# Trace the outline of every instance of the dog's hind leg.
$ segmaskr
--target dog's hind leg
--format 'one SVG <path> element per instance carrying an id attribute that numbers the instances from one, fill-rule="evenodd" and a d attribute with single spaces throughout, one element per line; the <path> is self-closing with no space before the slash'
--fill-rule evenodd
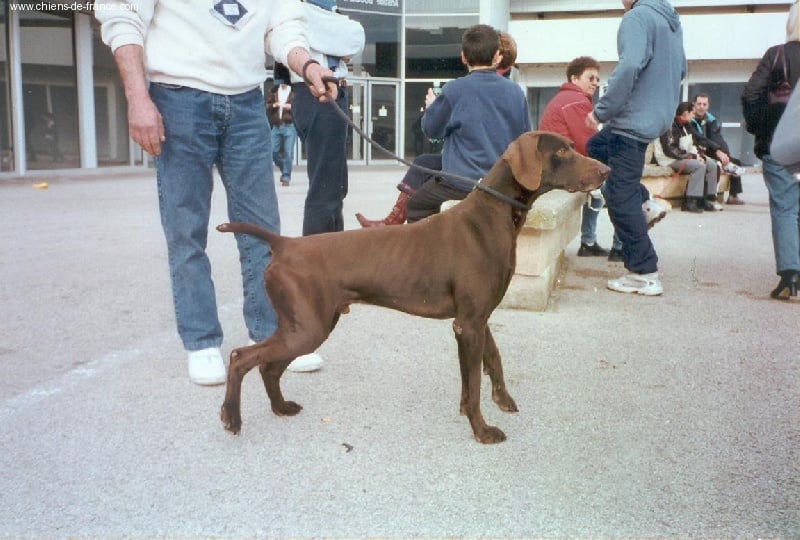
<path id="1" fill-rule="evenodd" d="M 453 323 L 453 327 L 458 347 L 462 384 L 461 402 L 460 407 L 461 413 L 466 415 L 471 425 L 476 440 L 485 444 L 497 443 L 505 440 L 506 436 L 499 428 L 487 425 L 481 413 L 480 406 L 481 366 L 486 335 L 486 321 L 462 321 L 457 317 Z"/>
<path id="2" fill-rule="evenodd" d="M 243 378 L 252 368 L 259 366 L 262 376 L 265 369 L 271 370 L 274 374 L 274 384 L 267 389 L 273 412 L 279 415 L 295 415 L 303 408 L 295 402 L 285 400 L 280 392 L 279 381 L 281 375 L 288 365 L 297 355 L 287 348 L 276 331 L 269 339 L 260 343 L 232 351 L 230 358 L 225 399 L 221 409 L 221 419 L 226 429 L 236 434 L 240 431 L 242 422 L 240 409 L 241 387 Z"/>
<path id="3" fill-rule="evenodd" d="M 492 387 L 492 399 L 501 410 L 508 412 L 519 412 L 515 402 L 508 392 L 505 383 L 501 358 L 499 352 L 488 324 L 486 324 L 485 339 L 483 354 L 483 364 L 485 372 L 489 375 Z"/>
<path id="4" fill-rule="evenodd" d="M 241 382 L 248 371 L 258 364 L 258 347 L 254 345 L 233 350 L 230 356 L 227 377 L 226 392 L 220 413 L 220 418 L 226 430 L 238 435 L 242 425 L 240 404 L 241 396 Z"/>

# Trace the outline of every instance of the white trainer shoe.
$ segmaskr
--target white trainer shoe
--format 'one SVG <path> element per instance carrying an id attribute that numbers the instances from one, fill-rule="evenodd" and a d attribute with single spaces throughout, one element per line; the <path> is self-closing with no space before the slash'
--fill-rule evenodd
<path id="1" fill-rule="evenodd" d="M 607 287 L 611 290 L 626 293 L 635 293 L 647 296 L 657 296 L 663 294 L 663 289 L 657 272 L 645 274 L 629 273 L 619 278 L 607 281 Z"/>
<path id="2" fill-rule="evenodd" d="M 319 354 L 315 353 L 300 356 L 290 363 L 287 369 L 293 372 L 310 372 L 319 370 L 323 365 L 323 359 Z"/>
<path id="3" fill-rule="evenodd" d="M 226 368 L 219 348 L 208 348 L 196 351 L 190 351 L 188 354 L 188 365 L 190 380 L 196 384 L 206 386 L 219 385 L 226 382 Z"/>
<path id="4" fill-rule="evenodd" d="M 737 165 L 730 161 L 724 168 L 725 171 L 736 176 L 742 176 L 746 174 L 747 170 L 743 167 Z"/>
<path id="5" fill-rule="evenodd" d="M 321 369 L 324 363 L 322 357 L 316 353 L 310 353 L 312 354 L 303 355 L 298 357 L 289 364 L 287 370 L 294 372 L 312 372 Z M 251 339 L 248 342 L 249 345 L 254 345 L 256 342 Z"/>
<path id="6" fill-rule="evenodd" d="M 657 223 L 661 221 L 667 214 L 668 210 L 664 207 L 660 205 L 652 199 L 649 199 L 642 204 L 642 208 L 646 219 L 648 229 L 652 228 Z"/>

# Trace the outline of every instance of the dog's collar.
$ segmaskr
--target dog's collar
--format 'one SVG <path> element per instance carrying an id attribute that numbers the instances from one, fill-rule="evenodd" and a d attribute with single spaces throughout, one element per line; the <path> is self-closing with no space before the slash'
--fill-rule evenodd
<path id="1" fill-rule="evenodd" d="M 483 191 L 491 195 L 501 201 L 515 208 L 526 211 L 531 211 L 531 206 L 525 204 L 494 189 L 487 186 L 483 183 L 483 177 L 476 182 L 474 180 L 474 189 Z"/>

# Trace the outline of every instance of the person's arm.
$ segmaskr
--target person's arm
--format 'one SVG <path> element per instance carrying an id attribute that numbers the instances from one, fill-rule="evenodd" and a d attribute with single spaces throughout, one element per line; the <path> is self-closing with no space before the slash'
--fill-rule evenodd
<path id="1" fill-rule="evenodd" d="M 617 39 L 619 61 L 609 79 L 606 92 L 598 101 L 593 110 L 593 114 L 587 117 L 587 126 L 591 123 L 593 117 L 595 129 L 598 122 L 605 122 L 617 116 L 623 109 L 627 107 L 636 82 L 642 70 L 650 60 L 646 52 L 652 48 L 648 46 L 647 30 L 636 19 L 624 17 L 620 26 Z"/>
<path id="2" fill-rule="evenodd" d="M 590 100 L 586 100 L 582 103 L 577 103 L 570 104 L 562 109 L 563 118 L 569 133 L 569 137 L 574 143 L 575 150 L 582 155 L 586 155 L 586 143 L 597 131 L 585 123 L 585 119 L 592 111 L 592 106 Z"/>
<path id="3" fill-rule="evenodd" d="M 302 47 L 295 47 L 290 50 L 287 59 L 287 63 L 288 67 L 298 74 L 302 76 L 309 88 L 313 96 L 317 98 L 320 102 L 335 101 L 338 93 L 338 89 L 333 83 L 325 84 L 322 77 L 333 77 L 333 72 L 329 69 L 324 67 L 316 61 L 312 59 L 308 50 Z"/>
<path id="4" fill-rule="evenodd" d="M 427 106 L 425 111 L 421 120 L 421 126 L 424 134 L 429 138 L 444 139 L 448 132 L 448 128 L 452 113 L 452 108 L 449 101 L 445 95 L 444 91 L 432 101 L 429 99 L 433 91 L 429 89 L 426 99 Z"/>
<path id="5" fill-rule="evenodd" d="M 130 137 L 149 154 L 157 157 L 161 152 L 161 144 L 165 139 L 165 135 L 162 117 L 149 95 L 144 67 L 143 50 L 140 45 L 122 45 L 114 51 L 114 56 L 121 78 L 128 106 L 128 124 Z"/>
<path id="6" fill-rule="evenodd" d="M 339 90 L 335 85 L 323 83 L 323 77 L 333 77 L 333 72 L 312 59 L 308 37 L 310 30 L 304 4 L 296 1 L 282 1 L 273 3 L 274 11 L 272 15 L 274 26 L 269 29 L 264 38 L 264 45 L 265 51 L 272 55 L 277 61 L 285 65 L 295 73 L 301 76 L 309 87 L 311 94 L 321 102 L 330 101 L 335 101 Z"/>

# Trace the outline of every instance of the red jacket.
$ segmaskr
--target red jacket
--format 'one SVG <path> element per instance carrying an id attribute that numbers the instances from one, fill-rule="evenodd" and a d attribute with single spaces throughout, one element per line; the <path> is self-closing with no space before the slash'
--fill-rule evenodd
<path id="1" fill-rule="evenodd" d="M 561 85 L 559 91 L 546 106 L 539 124 L 538 130 L 554 132 L 568 138 L 574 142 L 576 151 L 586 156 L 586 144 L 588 140 L 596 131 L 586 126 L 585 121 L 587 116 L 592 110 L 592 100 L 577 85 L 568 82 Z"/>

